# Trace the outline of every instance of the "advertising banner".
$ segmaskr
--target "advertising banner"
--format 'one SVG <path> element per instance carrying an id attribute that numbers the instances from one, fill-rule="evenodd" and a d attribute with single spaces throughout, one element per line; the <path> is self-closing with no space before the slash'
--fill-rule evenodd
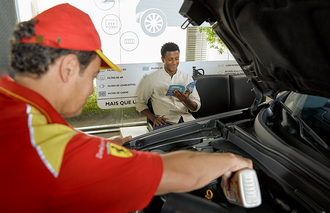
<path id="1" fill-rule="evenodd" d="M 97 100 L 98 106 L 102 109 L 120 108 L 131 107 L 135 107 L 135 101 L 134 103 L 136 89 L 142 78 L 155 71 L 163 68 L 163 63 L 141 63 L 137 64 L 120 64 L 118 65 L 123 71 L 120 73 L 111 69 L 105 70 L 101 70 L 96 80 L 97 94 Z M 198 71 L 194 74 L 206 74 L 204 75 L 216 74 L 243 73 L 243 72 L 235 60 L 229 60 L 227 61 L 206 61 L 184 62 L 180 62 L 178 69 L 182 70 L 192 76 L 194 73 L 194 69 Z"/>

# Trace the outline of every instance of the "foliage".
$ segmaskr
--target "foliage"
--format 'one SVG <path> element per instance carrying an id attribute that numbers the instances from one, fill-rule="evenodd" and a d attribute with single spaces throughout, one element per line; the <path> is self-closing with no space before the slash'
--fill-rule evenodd
<path id="1" fill-rule="evenodd" d="M 227 48 L 223 42 L 217 35 L 213 30 L 212 27 L 199 27 L 199 31 L 200 33 L 205 32 L 207 37 L 206 39 L 208 44 L 211 46 L 209 47 L 215 49 L 220 53 L 218 54 L 222 54 L 225 49 L 227 49 Z"/>

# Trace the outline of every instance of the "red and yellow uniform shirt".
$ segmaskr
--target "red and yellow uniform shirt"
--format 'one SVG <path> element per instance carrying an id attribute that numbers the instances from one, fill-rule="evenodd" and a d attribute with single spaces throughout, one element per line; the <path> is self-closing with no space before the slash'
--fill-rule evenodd
<path id="1" fill-rule="evenodd" d="M 15 83 L 9 76 L 3 75 L 0 80 L 0 167 L 1 171 L 0 180 L 2 197 L 0 203 L 1 212 L 127 212 L 142 209 L 148 205 L 158 187 L 162 176 L 163 166 L 161 158 L 158 154 L 127 149 L 109 140 L 104 138 L 87 135 L 72 128 L 44 98 L 35 92 Z"/>

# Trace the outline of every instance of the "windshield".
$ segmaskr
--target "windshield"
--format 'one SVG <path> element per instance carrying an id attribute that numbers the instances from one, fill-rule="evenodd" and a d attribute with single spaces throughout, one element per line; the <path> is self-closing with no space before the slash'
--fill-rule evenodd
<path id="1" fill-rule="evenodd" d="M 284 103 L 292 112 L 293 116 L 299 117 L 320 137 L 329 144 L 329 139 L 328 135 L 330 130 L 330 99 L 322 97 L 302 94 L 292 92 L 287 98 Z"/>

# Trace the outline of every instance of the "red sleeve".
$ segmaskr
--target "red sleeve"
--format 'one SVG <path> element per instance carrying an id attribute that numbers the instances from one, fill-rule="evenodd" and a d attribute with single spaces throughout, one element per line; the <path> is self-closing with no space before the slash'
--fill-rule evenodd
<path id="1" fill-rule="evenodd" d="M 157 189 L 161 179 L 163 170 L 163 165 L 161 157 L 155 153 L 145 152 L 127 149 L 108 140 L 103 138 L 95 137 L 79 133 L 69 142 L 64 153 L 63 160 L 58 179 L 57 189 L 54 196 L 54 212 L 126 212 L 140 210 L 146 207 L 153 197 Z"/>

